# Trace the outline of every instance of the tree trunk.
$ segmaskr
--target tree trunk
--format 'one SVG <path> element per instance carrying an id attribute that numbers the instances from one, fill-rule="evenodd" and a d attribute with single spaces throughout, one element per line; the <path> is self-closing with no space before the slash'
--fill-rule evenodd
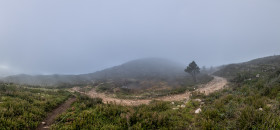
<path id="1" fill-rule="evenodd" d="M 195 83 L 197 82 L 196 75 L 196 74 L 197 73 L 193 72 L 192 76 Z"/>

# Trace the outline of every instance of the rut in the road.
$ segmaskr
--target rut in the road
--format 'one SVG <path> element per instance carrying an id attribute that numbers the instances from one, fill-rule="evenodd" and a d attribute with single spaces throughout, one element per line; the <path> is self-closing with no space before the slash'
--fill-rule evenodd
<path id="1" fill-rule="evenodd" d="M 76 91 L 87 95 L 90 97 L 95 98 L 97 97 L 102 98 L 104 103 L 108 103 L 112 102 L 118 104 L 127 106 L 127 105 L 131 106 L 135 106 L 143 104 L 149 104 L 149 102 L 153 100 L 172 101 L 178 101 L 187 100 L 190 98 L 191 94 L 191 92 L 187 91 L 185 93 L 181 94 L 174 95 L 161 97 L 157 98 L 149 99 L 137 99 L 133 100 L 129 99 L 123 99 L 113 98 L 108 96 L 103 93 L 97 93 L 94 88 L 90 91 L 85 93 L 84 92 L 80 92 L 78 88 L 74 88 L 71 90 Z M 196 91 L 199 92 L 204 93 L 207 95 L 221 89 L 227 84 L 227 80 L 225 78 L 214 76 L 214 79 L 208 83 L 200 86 Z"/>
<path id="2" fill-rule="evenodd" d="M 45 118 L 43 122 L 45 123 L 43 124 L 42 122 L 37 128 L 37 130 L 42 130 L 49 129 L 50 125 L 52 125 L 54 122 L 56 117 L 60 114 L 66 111 L 76 99 L 77 98 L 73 97 L 71 98 L 70 98 L 67 100 L 57 108 L 52 111 L 52 112 L 48 114 L 46 118 Z"/>

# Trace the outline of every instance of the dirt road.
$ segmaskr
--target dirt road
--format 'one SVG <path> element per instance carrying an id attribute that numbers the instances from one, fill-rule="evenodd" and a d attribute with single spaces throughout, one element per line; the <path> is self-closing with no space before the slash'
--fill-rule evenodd
<path id="1" fill-rule="evenodd" d="M 49 126 L 54 123 L 56 117 L 60 114 L 67 110 L 70 106 L 76 99 L 77 98 L 72 97 L 74 98 L 70 98 L 57 108 L 55 109 L 50 113 L 49 113 L 42 123 L 37 127 L 37 130 L 44 130 L 49 129 Z"/>
<path id="2" fill-rule="evenodd" d="M 191 92 L 187 91 L 185 93 L 181 94 L 174 95 L 161 97 L 157 98 L 149 99 L 137 99 L 133 100 L 129 99 L 123 99 L 113 98 L 108 96 L 103 93 L 97 93 L 94 88 L 91 91 L 87 92 L 81 92 L 78 90 L 80 89 L 76 87 L 71 90 L 75 91 L 82 93 L 89 96 L 93 98 L 100 97 L 98 98 L 102 98 L 104 103 L 114 103 L 124 105 L 135 106 L 143 104 L 149 104 L 149 102 L 153 100 L 172 101 L 178 101 L 187 100 L 190 98 L 191 94 Z M 221 89 L 227 84 L 227 80 L 225 78 L 214 76 L 214 79 L 208 83 L 200 86 L 199 87 L 196 91 L 199 92 L 204 93 L 207 95 L 213 92 Z"/>
<path id="3" fill-rule="evenodd" d="M 195 90 L 200 92 L 201 93 L 205 93 L 203 94 L 207 95 L 221 89 L 227 84 L 227 80 L 224 78 L 215 76 L 213 80 L 210 82 L 204 85 L 202 85 L 199 89 Z"/>

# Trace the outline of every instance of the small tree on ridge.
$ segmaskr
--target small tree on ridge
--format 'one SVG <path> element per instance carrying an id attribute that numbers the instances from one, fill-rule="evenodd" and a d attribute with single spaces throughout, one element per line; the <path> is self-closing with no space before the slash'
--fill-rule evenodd
<path id="1" fill-rule="evenodd" d="M 196 82 L 197 82 L 196 76 L 199 72 L 200 74 L 200 69 L 195 62 L 196 61 L 192 61 L 187 67 L 184 71 L 190 74 L 192 77 L 195 83 Z"/>

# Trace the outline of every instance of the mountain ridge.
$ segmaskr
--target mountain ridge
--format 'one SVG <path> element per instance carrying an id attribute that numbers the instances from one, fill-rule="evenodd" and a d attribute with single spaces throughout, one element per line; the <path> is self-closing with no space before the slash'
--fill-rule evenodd
<path id="1" fill-rule="evenodd" d="M 276 70 L 280 65 L 280 55 L 273 55 L 275 56 L 270 56 L 254 59 L 246 62 L 230 64 L 226 65 L 220 67 L 219 70 L 214 73 L 214 75 L 220 76 L 228 78 L 232 78 L 241 73 L 249 73 L 247 72 L 258 74 L 265 72 L 272 71 Z"/>
<path id="2" fill-rule="evenodd" d="M 184 74 L 183 69 L 184 71 L 184 65 L 178 63 L 167 59 L 159 58 L 145 58 L 141 59 L 138 59 L 127 62 L 120 65 L 108 68 L 103 70 L 85 74 L 73 75 L 63 75 L 59 74 L 47 75 L 32 75 L 22 74 L 10 76 L 2 78 L 2 81 L 11 83 L 31 85 L 40 86 L 47 86 L 68 85 L 89 84 L 93 83 L 98 80 L 110 80 L 126 79 L 130 78 L 134 79 L 134 78 L 138 79 L 151 78 L 170 78 L 174 76 Z"/>

